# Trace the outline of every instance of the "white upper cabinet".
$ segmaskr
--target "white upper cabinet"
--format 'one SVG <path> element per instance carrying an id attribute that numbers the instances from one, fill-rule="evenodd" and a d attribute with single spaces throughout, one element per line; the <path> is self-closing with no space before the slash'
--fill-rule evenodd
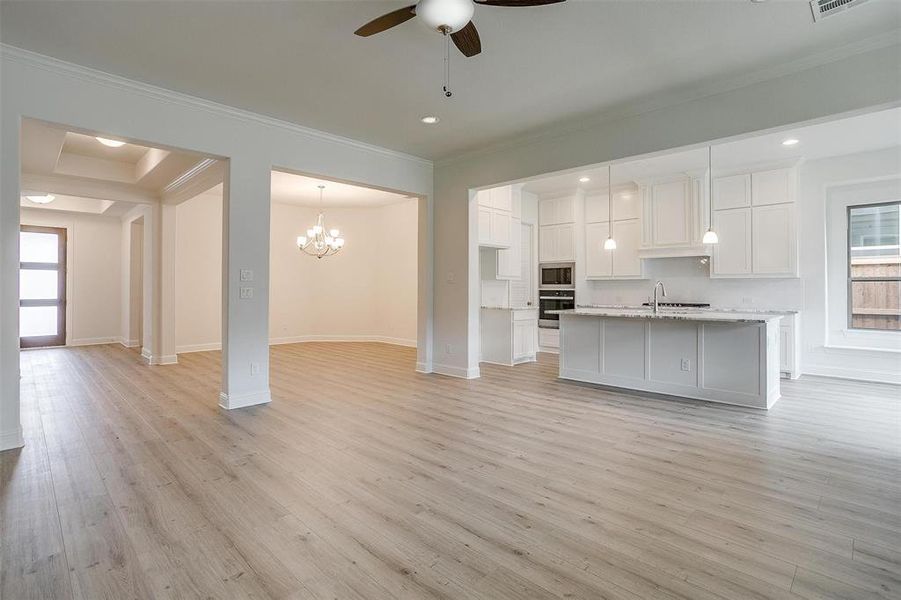
<path id="1" fill-rule="evenodd" d="M 795 169 L 784 168 L 757 172 L 751 174 L 752 205 L 757 206 L 790 203 L 795 201 Z"/>
<path id="2" fill-rule="evenodd" d="M 627 189 L 614 192 L 613 199 L 613 220 L 626 220 L 639 218 L 641 206 L 639 195 L 636 189 Z M 609 211 L 609 202 L 607 191 L 605 190 L 587 195 L 585 199 L 585 223 L 607 222 L 610 218 Z"/>
<path id="3" fill-rule="evenodd" d="M 575 204 L 573 196 L 566 196 L 564 197 L 542 199 L 539 203 L 539 222 L 542 226 L 574 223 L 575 217 L 575 212 L 574 210 Z"/>
<path id="4" fill-rule="evenodd" d="M 750 174 L 740 174 L 726 177 L 718 177 L 713 180 L 713 201 L 715 210 L 721 210 L 739 208 L 750 206 L 751 202 L 751 178 Z"/>
<path id="5" fill-rule="evenodd" d="M 613 262 L 612 257 L 613 251 L 604 250 L 603 245 L 608 236 L 609 228 L 609 221 L 599 223 L 589 223 L 585 225 L 586 235 L 586 260 L 585 275 L 587 279 L 611 278 L 613 274 Z"/>
<path id="6" fill-rule="evenodd" d="M 711 277 L 794 277 L 798 276 L 797 231 L 795 211 L 796 170 L 792 168 L 778 168 L 715 178 L 713 192 L 715 230 L 719 237 L 719 244 L 715 246 L 711 271 Z"/>
<path id="7" fill-rule="evenodd" d="M 613 235 L 618 247 L 612 251 L 602 251 L 611 253 L 613 264 L 613 278 L 628 278 L 633 279 L 643 277 L 642 262 L 639 255 L 640 237 L 640 222 L 637 218 L 624 221 L 614 220 L 613 225 Z"/>
<path id="8" fill-rule="evenodd" d="M 476 192 L 476 199 L 478 210 L 478 237 L 480 246 L 500 248 L 510 248 L 513 237 L 512 220 L 521 217 L 521 188 L 517 186 L 501 186 Z"/>
<path id="9" fill-rule="evenodd" d="M 752 253 L 753 272 L 760 275 L 793 277 L 797 275 L 798 266 L 796 252 L 797 245 L 795 219 L 795 205 L 790 203 L 757 207 L 753 208 L 753 219 L 752 228 L 753 232 Z"/>
<path id="10" fill-rule="evenodd" d="M 644 258 L 692 256 L 708 255 L 710 250 L 701 243 L 701 237 L 706 229 L 705 209 L 706 201 L 705 187 L 699 178 L 686 175 L 664 180 L 645 182 L 640 185 L 641 219 L 641 241 L 639 255 Z"/>
<path id="11" fill-rule="evenodd" d="M 543 263 L 556 262 L 573 262 L 575 258 L 575 244 L 574 225 L 570 224 L 541 226 L 539 230 L 539 261 Z"/>
<path id="12" fill-rule="evenodd" d="M 751 207 L 714 211 L 714 230 L 718 233 L 719 243 L 713 246 L 712 272 L 714 276 L 727 274 L 731 275 L 750 274 L 752 270 L 751 249 L 752 245 L 751 234 L 752 236 Z"/>
<path id="13" fill-rule="evenodd" d="M 599 223 L 609 221 L 608 198 L 606 192 L 604 193 L 593 193 L 586 196 L 585 201 L 585 223 Z"/>
<path id="14" fill-rule="evenodd" d="M 497 252 L 497 267 L 496 278 L 517 280 L 522 277 L 521 268 L 522 270 L 522 230 L 521 219 L 514 217 L 511 220 L 511 237 L 509 249 L 499 249 Z"/>

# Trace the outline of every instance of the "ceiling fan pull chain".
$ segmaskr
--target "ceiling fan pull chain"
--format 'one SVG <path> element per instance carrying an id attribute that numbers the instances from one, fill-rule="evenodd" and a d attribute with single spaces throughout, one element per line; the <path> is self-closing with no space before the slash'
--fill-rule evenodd
<path id="1" fill-rule="evenodd" d="M 444 65 L 445 69 L 444 76 L 444 84 L 443 89 L 446 97 L 450 98 L 453 94 L 450 90 L 450 37 L 446 29 L 443 31 L 445 39 L 445 52 Z"/>

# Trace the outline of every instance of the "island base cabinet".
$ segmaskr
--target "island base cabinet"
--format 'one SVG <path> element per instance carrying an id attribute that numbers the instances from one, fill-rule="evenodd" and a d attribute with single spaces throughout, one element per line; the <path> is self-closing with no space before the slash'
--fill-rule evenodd
<path id="1" fill-rule="evenodd" d="M 629 389 L 764 409 L 771 407 L 780 397 L 779 372 L 779 321 L 725 323 L 662 319 L 603 317 L 565 314 L 561 316 L 560 339 L 560 378 Z"/>

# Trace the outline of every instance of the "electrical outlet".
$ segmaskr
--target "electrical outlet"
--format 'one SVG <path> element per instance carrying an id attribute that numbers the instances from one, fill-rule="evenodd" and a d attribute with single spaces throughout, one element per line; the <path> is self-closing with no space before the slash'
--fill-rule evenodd
<path id="1" fill-rule="evenodd" d="M 681 370 L 684 371 L 688 372 L 692 369 L 691 368 L 690 360 L 688 359 L 683 358 L 681 361 Z"/>
<path id="2" fill-rule="evenodd" d="M 240 281 L 253 281 L 253 271 L 249 269 L 240 269 Z"/>
<path id="3" fill-rule="evenodd" d="M 252 376 L 257 375 L 260 373 L 260 367 L 259 363 L 253 362 L 250 363 L 250 368 L 251 374 Z"/>
<path id="4" fill-rule="evenodd" d="M 253 287 L 240 287 L 240 299 L 249 299 L 253 298 Z"/>
<path id="5" fill-rule="evenodd" d="M 445 351 L 446 355 L 453 355 L 454 351 L 454 347 L 450 344 L 446 344 Z"/>
<path id="6" fill-rule="evenodd" d="M 455 274 L 453 271 L 449 271 L 448 273 L 447 271 L 446 279 L 447 283 L 451 284 L 455 283 Z"/>

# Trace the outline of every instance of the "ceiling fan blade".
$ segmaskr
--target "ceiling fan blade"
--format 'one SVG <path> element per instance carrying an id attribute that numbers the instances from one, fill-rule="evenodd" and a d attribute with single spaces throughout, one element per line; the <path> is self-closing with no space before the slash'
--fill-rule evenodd
<path id="1" fill-rule="evenodd" d="M 490 6 L 511 7 L 522 7 L 539 6 L 563 2 L 566 0 L 473 0 L 477 4 Z"/>
<path id="2" fill-rule="evenodd" d="M 354 32 L 357 36 L 367 37 L 381 32 L 405 22 L 415 16 L 415 4 L 407 7 L 396 10 L 381 16 L 369 22 L 362 26 Z"/>
<path id="3" fill-rule="evenodd" d="M 461 53 L 467 57 L 475 56 L 481 52 L 481 44 L 480 37 L 477 30 L 471 20 L 467 25 L 460 30 L 451 34 L 451 38 L 454 43 Z"/>

